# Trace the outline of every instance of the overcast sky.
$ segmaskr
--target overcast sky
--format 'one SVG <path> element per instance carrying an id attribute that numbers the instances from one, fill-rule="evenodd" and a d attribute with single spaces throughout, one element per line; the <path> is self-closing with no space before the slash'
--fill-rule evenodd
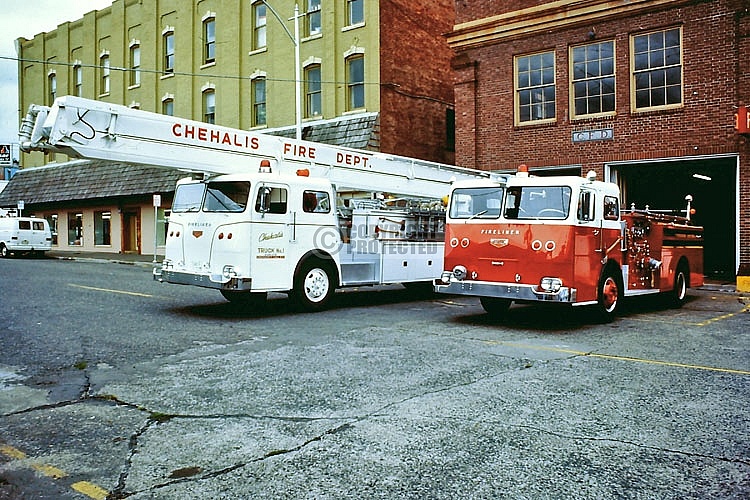
<path id="1" fill-rule="evenodd" d="M 20 37 L 31 39 L 37 34 L 54 30 L 61 23 L 82 18 L 85 13 L 110 6 L 113 0 L 2 0 L 3 11 L 0 17 L 0 144 L 17 143 L 19 119 L 17 112 L 18 105 L 17 84 L 17 55 L 15 49 L 15 40 Z"/>

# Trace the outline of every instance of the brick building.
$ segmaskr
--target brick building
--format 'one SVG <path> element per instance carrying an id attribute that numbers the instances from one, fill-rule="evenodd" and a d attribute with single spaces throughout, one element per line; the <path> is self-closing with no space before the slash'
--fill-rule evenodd
<path id="1" fill-rule="evenodd" d="M 750 136 L 736 133 L 733 115 L 750 100 L 750 8 L 748 0 L 662 0 L 547 2 L 537 0 L 468 2 L 456 0 L 456 25 L 446 39 L 455 52 L 453 61 L 456 111 L 456 163 L 462 166 L 509 171 L 526 162 L 535 174 L 597 172 L 599 177 L 619 183 L 624 206 L 655 209 L 685 209 L 685 195 L 693 195 L 694 221 L 705 226 L 705 274 L 733 277 L 740 264 L 750 264 Z"/>
<path id="2" fill-rule="evenodd" d="M 302 138 L 453 164 L 453 89 L 449 74 L 452 53 L 443 36 L 454 26 L 453 0 L 225 0 L 113 0 L 112 5 L 28 40 L 19 38 L 19 109 L 26 110 L 30 104 L 51 104 L 55 97 L 69 94 L 241 129 L 294 136 L 296 117 L 294 26 L 289 20 L 299 3 Z M 40 197 L 20 186 L 0 198 L 0 202 L 14 207 L 17 198 L 26 199 L 26 210 L 59 222 L 59 234 L 69 233 L 67 214 L 82 214 L 83 225 L 94 220 L 97 212 L 122 213 L 123 203 L 141 213 L 140 224 L 145 227 L 154 216 L 148 200 L 141 206 L 131 206 L 134 200 L 92 199 L 90 186 L 81 185 L 78 195 L 70 192 Z M 123 251 L 126 238 L 113 234 L 108 245 L 98 246 L 91 230 L 81 238 L 69 239 L 84 249 Z M 21 166 L 25 168 L 69 160 L 62 155 L 22 154 Z M 147 255 L 153 251 L 149 238 L 130 246 Z M 28 171 L 21 178 L 32 190 L 36 181 Z M 170 207 L 161 207 L 158 218 L 162 220 Z"/>

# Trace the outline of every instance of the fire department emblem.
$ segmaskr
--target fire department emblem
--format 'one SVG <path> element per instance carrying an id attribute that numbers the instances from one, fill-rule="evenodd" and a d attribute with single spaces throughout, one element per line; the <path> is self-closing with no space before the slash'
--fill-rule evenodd
<path id="1" fill-rule="evenodd" d="M 203 234 L 203 231 L 202 231 L 194 230 L 196 231 L 192 231 L 192 235 L 196 238 L 200 238 Z"/>
<path id="2" fill-rule="evenodd" d="M 509 243 L 509 239 L 505 238 L 491 238 L 489 242 L 494 247 L 498 248 L 502 248 L 508 245 Z"/>

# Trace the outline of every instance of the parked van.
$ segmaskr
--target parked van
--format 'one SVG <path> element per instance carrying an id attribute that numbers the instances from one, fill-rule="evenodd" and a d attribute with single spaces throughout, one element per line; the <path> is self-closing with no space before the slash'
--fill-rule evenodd
<path id="1" fill-rule="evenodd" d="M 49 225 L 46 219 L 32 217 L 4 217 L 0 219 L 0 257 L 8 257 L 12 254 L 23 253 L 32 253 L 35 255 L 40 256 L 51 249 L 52 241 L 52 237 Z"/>

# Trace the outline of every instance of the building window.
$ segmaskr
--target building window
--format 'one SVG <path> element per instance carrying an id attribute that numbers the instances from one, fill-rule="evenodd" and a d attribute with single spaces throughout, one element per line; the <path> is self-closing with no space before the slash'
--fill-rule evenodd
<path id="1" fill-rule="evenodd" d="M 51 72 L 48 76 L 49 98 L 48 96 L 49 102 L 50 107 L 56 98 L 57 90 L 57 80 L 55 72 Z"/>
<path id="2" fill-rule="evenodd" d="M 253 108 L 252 121 L 252 126 L 261 126 L 266 125 L 266 82 L 265 78 L 255 78 L 252 82 L 252 104 Z"/>
<path id="3" fill-rule="evenodd" d="M 141 81 L 141 73 L 140 69 L 141 63 L 141 56 L 140 45 L 136 43 L 130 46 L 130 79 L 129 86 L 136 86 L 140 85 Z"/>
<path id="4" fill-rule="evenodd" d="M 680 106 L 683 100 L 682 93 L 682 69 L 681 28 L 665 30 L 631 37 L 633 106 L 637 110 Z"/>
<path id="5" fill-rule="evenodd" d="M 347 0 L 347 21 L 349 26 L 364 23 L 364 0 Z"/>
<path id="6" fill-rule="evenodd" d="M 516 109 L 517 123 L 523 123 L 555 120 L 555 73 L 554 68 L 555 60 L 553 52 L 545 52 L 515 58 L 516 88 Z"/>
<path id="7" fill-rule="evenodd" d="M 267 6 L 262 2 L 258 2 L 253 5 L 253 18 L 254 22 L 253 41 L 253 49 L 256 50 L 261 49 L 266 47 L 266 27 L 267 21 L 266 12 Z"/>
<path id="8" fill-rule="evenodd" d="M 306 103 L 305 114 L 308 118 L 322 115 L 321 82 L 321 66 L 316 64 L 305 68 L 305 89 Z"/>
<path id="9" fill-rule="evenodd" d="M 78 64 L 73 67 L 73 73 L 74 91 L 76 96 L 81 97 L 83 96 L 83 89 L 82 91 L 83 81 L 82 68 L 80 64 Z"/>
<path id="10" fill-rule="evenodd" d="M 347 79 L 347 95 L 348 110 L 352 110 L 365 107 L 364 70 L 364 55 L 358 54 L 346 59 Z"/>
<path id="11" fill-rule="evenodd" d="M 215 124 L 215 110 L 216 106 L 215 99 L 215 89 L 208 89 L 203 92 L 203 122 L 211 124 Z"/>
<path id="12" fill-rule="evenodd" d="M 157 208 L 157 226 L 156 231 L 157 241 L 156 243 L 157 247 L 166 245 L 166 240 L 168 228 L 168 222 L 171 215 L 171 210 L 162 208 Z"/>
<path id="13" fill-rule="evenodd" d="M 212 17 L 204 20 L 203 24 L 204 46 L 204 64 L 212 63 L 215 62 L 216 41 L 215 34 L 215 18 Z"/>
<path id="14" fill-rule="evenodd" d="M 307 0 L 306 21 L 306 25 L 307 37 L 321 33 L 322 29 L 321 20 L 321 0 Z"/>
<path id="15" fill-rule="evenodd" d="M 108 54 L 105 54 L 100 57 L 100 94 L 108 94 L 110 91 L 110 59 Z"/>
<path id="16" fill-rule="evenodd" d="M 163 36 L 163 74 L 173 74 L 175 69 L 175 50 L 174 31 L 166 31 Z"/>
<path id="17" fill-rule="evenodd" d="M 83 243 L 83 234 L 82 213 L 68 213 L 68 246 L 81 246 Z"/>
<path id="18" fill-rule="evenodd" d="M 615 84 L 614 41 L 606 41 L 571 48 L 573 117 L 611 113 L 615 112 Z"/>
<path id="19" fill-rule="evenodd" d="M 170 98 L 167 98 L 162 101 L 162 114 L 169 116 L 174 116 L 174 99 Z"/>
<path id="20" fill-rule="evenodd" d="M 96 211 L 94 214 L 94 245 L 107 246 L 111 245 L 111 211 Z"/>

